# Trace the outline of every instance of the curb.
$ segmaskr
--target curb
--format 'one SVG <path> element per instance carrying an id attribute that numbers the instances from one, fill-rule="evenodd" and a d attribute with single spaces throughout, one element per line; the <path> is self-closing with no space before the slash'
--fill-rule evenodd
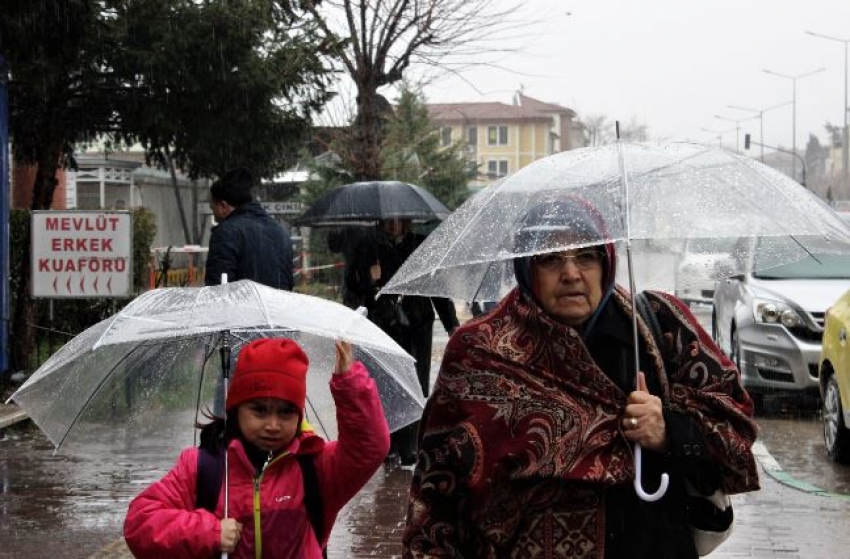
<path id="1" fill-rule="evenodd" d="M 24 420 L 28 419 L 27 414 L 14 405 L 0 404 L 0 429 L 4 428 Z"/>
<path id="2" fill-rule="evenodd" d="M 761 441 L 756 441 L 752 447 L 752 451 L 756 459 L 766 474 L 781 484 L 790 488 L 809 494 L 817 496 L 833 498 L 850 501 L 850 495 L 827 491 L 807 482 L 795 478 L 790 474 L 785 471 L 773 457 Z"/>

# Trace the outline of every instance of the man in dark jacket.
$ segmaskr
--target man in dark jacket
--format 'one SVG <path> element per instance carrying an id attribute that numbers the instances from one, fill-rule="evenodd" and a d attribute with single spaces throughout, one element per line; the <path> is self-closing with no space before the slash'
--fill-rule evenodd
<path id="1" fill-rule="evenodd" d="M 220 284 L 222 274 L 226 272 L 228 281 L 247 279 L 279 289 L 293 290 L 293 251 L 292 242 L 288 232 L 269 215 L 258 202 L 254 201 L 251 192 L 254 182 L 250 172 L 242 167 L 227 172 L 210 187 L 210 207 L 218 224 L 211 231 L 205 278 L 207 286 Z"/>

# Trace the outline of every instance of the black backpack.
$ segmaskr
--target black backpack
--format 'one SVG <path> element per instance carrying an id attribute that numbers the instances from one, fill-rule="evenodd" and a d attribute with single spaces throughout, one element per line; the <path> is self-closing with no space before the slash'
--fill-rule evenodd
<path id="1" fill-rule="evenodd" d="M 205 448 L 199 448 L 197 470 L 197 486 L 196 507 L 205 509 L 211 512 L 215 511 L 224 475 L 224 468 L 223 453 L 215 454 Z M 321 543 L 323 539 L 323 505 L 320 493 L 314 458 L 309 455 L 295 455 L 301 471 L 305 494 L 304 502 L 308 517 L 317 540 Z M 326 546 L 323 550 L 323 557 L 327 558 L 327 551 Z"/>

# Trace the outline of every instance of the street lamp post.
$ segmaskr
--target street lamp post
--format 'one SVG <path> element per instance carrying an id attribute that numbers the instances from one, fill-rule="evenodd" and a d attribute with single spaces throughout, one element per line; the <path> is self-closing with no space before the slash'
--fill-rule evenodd
<path id="1" fill-rule="evenodd" d="M 761 109 L 754 109 L 746 107 L 733 105 L 727 105 L 728 108 L 756 113 L 760 124 L 760 143 L 764 143 L 763 122 L 763 116 L 765 112 L 789 105 L 793 102 L 789 101 L 784 103 Z M 764 145 L 761 144 L 760 162 L 764 163 Z"/>
<path id="2" fill-rule="evenodd" d="M 820 72 L 825 69 L 822 67 L 815 70 L 803 74 L 791 75 L 784 74 L 767 69 L 763 69 L 765 73 L 792 80 L 792 151 L 796 154 L 796 83 L 798 79 L 810 76 Z M 792 173 L 794 180 L 797 180 L 796 171 L 796 157 L 792 161 Z"/>
<path id="3" fill-rule="evenodd" d="M 722 120 L 734 122 L 736 126 L 734 130 L 735 130 L 736 134 L 736 153 L 740 153 L 740 123 L 749 120 L 751 120 L 758 117 L 746 117 L 741 119 L 737 119 L 723 116 L 719 115 L 715 115 L 715 118 Z"/>
<path id="4" fill-rule="evenodd" d="M 842 136 L 842 169 L 845 182 L 847 182 L 850 163 L 850 156 L 848 156 L 848 143 L 850 140 L 850 132 L 848 128 L 848 110 L 850 110 L 850 105 L 848 105 L 848 43 L 850 43 L 850 39 L 844 39 L 810 31 L 806 31 L 807 34 L 816 37 L 842 43 L 844 44 L 844 100 L 842 110 L 844 124 Z"/>
<path id="5" fill-rule="evenodd" d="M 775 151 L 792 155 L 795 158 L 800 160 L 802 171 L 802 179 L 799 183 L 806 188 L 806 164 L 804 158 L 798 154 L 778 147 L 764 145 L 760 142 L 751 142 L 749 134 L 745 134 L 745 150 L 748 150 L 751 143 L 758 145 L 763 149 L 766 147 Z"/>
<path id="6" fill-rule="evenodd" d="M 732 129 L 721 131 L 719 131 L 707 128 L 700 128 L 701 131 L 710 133 L 716 135 L 713 137 L 716 137 L 718 142 L 718 146 L 722 148 L 722 136 L 727 133 L 734 131 L 737 129 Z"/>

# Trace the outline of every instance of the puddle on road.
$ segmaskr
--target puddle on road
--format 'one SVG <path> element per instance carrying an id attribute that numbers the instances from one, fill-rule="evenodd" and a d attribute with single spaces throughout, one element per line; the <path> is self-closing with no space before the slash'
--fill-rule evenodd
<path id="1" fill-rule="evenodd" d="M 163 473 L 155 468 L 168 468 L 174 459 L 160 457 L 150 463 L 153 467 L 142 470 L 138 465 L 113 454 L 90 453 L 84 456 L 55 454 L 51 443 L 29 422 L 0 432 L 0 542 L 0 557 L 38 559 L 54 559 L 58 557 L 72 559 L 88 557 L 121 535 L 121 529 L 128 501 L 143 487 Z"/>
<path id="2" fill-rule="evenodd" d="M 785 472 L 798 480 L 806 482 L 826 491 L 850 495 L 850 466 L 833 463 L 827 456 L 823 439 L 821 419 L 817 411 L 798 412 L 791 413 L 777 413 L 756 417 L 760 430 L 759 437 Z"/>

